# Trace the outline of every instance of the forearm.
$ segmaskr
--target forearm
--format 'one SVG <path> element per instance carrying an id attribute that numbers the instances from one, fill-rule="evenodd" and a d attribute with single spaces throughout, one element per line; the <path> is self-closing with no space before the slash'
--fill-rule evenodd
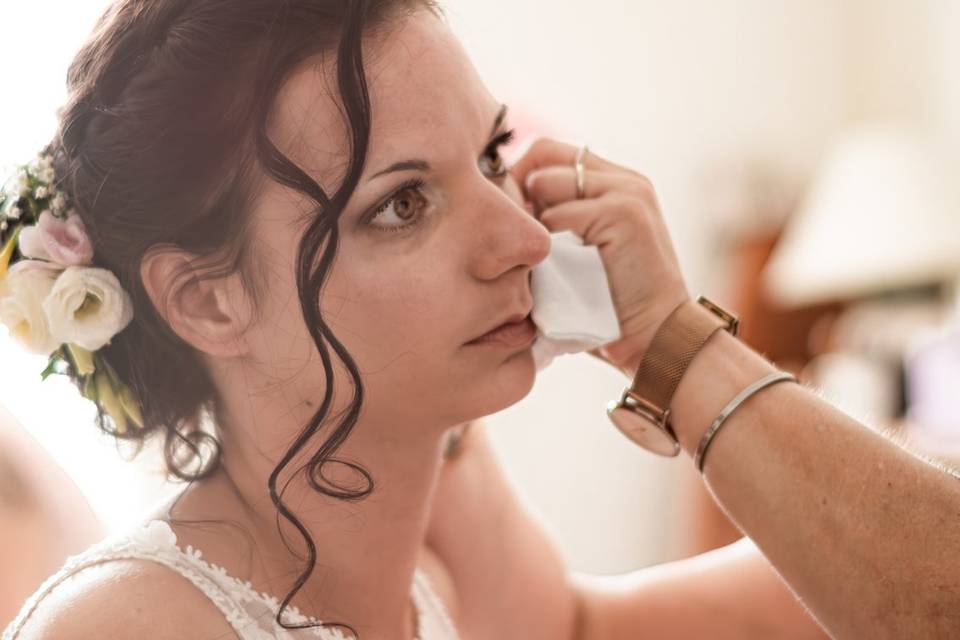
<path id="1" fill-rule="evenodd" d="M 579 640 L 611 640 L 631 638 L 736 640 L 759 638 L 766 640 L 821 640 L 827 637 L 748 539 L 695 557 L 615 576 L 590 576 L 574 573 L 574 582 L 583 599 L 583 621 Z"/>
<path id="2" fill-rule="evenodd" d="M 835 408 L 801 385 L 781 382 L 750 398 L 730 416 L 710 447 L 705 466 L 706 483 L 732 520 L 749 535 L 831 634 L 839 638 L 888 637 L 947 637 L 960 629 L 960 481 L 917 458 Z M 672 401 L 674 427 L 685 451 L 692 455 L 703 432 L 724 405 L 742 389 L 774 368 L 765 359 L 725 332 L 717 332 L 692 362 Z"/>

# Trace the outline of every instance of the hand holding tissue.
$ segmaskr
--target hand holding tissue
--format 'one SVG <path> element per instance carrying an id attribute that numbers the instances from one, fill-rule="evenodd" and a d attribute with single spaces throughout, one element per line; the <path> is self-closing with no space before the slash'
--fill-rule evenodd
<path id="1" fill-rule="evenodd" d="M 533 300 L 532 320 L 539 330 L 532 348 L 536 367 L 539 371 L 550 364 L 555 357 L 562 354 L 582 352 L 616 340 L 620 337 L 619 321 L 613 302 L 604 266 L 597 247 L 583 244 L 582 239 L 570 230 L 551 234 L 551 250 L 547 258 L 533 268 L 531 275 L 531 285 Z"/>

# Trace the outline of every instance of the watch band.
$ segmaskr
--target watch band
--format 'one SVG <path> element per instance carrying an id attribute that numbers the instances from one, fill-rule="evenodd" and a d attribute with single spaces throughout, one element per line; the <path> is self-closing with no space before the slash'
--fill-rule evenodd
<path id="1" fill-rule="evenodd" d="M 668 409 L 670 402 L 683 375 L 697 353 L 717 329 L 728 328 L 735 336 L 739 326 L 734 318 L 701 295 L 696 301 L 687 300 L 676 308 L 661 324 L 642 359 L 630 389 L 663 412 Z"/>
<path id="2" fill-rule="evenodd" d="M 607 406 L 607 414 L 616 427 L 633 442 L 659 455 L 676 456 L 680 451 L 680 445 L 670 422 L 670 402 L 687 368 L 701 348 L 716 331 L 723 328 L 735 336 L 739 331 L 739 319 L 701 295 L 695 302 L 689 299 L 675 308 L 659 326 L 640 364 L 630 387 L 626 388 L 618 401 L 611 401 Z"/>

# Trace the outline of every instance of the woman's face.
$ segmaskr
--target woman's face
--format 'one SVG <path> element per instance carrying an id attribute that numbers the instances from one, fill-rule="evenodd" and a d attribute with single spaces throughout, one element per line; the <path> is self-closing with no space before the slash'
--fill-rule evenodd
<path id="1" fill-rule="evenodd" d="M 388 35 L 365 41 L 365 62 L 372 108 L 372 130 L 367 160 L 359 183 L 339 221 L 339 250 L 321 295 L 321 314 L 356 362 L 367 390 L 360 420 L 386 424 L 446 427 L 508 407 L 529 392 L 536 374 L 530 348 L 466 344 L 516 314 L 526 314 L 533 306 L 528 274 L 549 253 L 549 232 L 526 210 L 518 184 L 502 173 L 500 155 L 489 146 L 510 127 L 506 120 L 498 121 L 503 105 L 489 93 L 449 28 L 429 13 L 421 10 Z M 247 335 L 255 378 L 245 378 L 265 392 L 279 389 L 297 420 L 309 417 L 322 397 L 326 376 L 301 316 L 294 275 L 297 245 L 310 204 L 298 193 L 272 182 L 255 214 L 258 256 L 267 268 L 269 287 L 257 304 L 262 315 Z M 346 174 L 349 150 L 343 118 L 329 96 L 335 84 L 333 56 L 301 69 L 282 89 L 272 118 L 271 139 L 332 196 Z M 334 411 L 347 405 L 352 394 L 346 372 L 331 348 L 336 374 Z"/>

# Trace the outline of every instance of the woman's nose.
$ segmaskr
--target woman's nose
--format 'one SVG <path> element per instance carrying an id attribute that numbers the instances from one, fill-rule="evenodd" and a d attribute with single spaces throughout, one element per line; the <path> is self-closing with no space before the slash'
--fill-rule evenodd
<path id="1" fill-rule="evenodd" d="M 519 266 L 525 267 L 527 271 L 547 257 L 551 248 L 549 231 L 525 208 L 521 192 L 516 184 L 507 184 L 501 188 L 491 184 L 488 189 L 483 190 L 484 196 L 478 203 L 476 231 L 476 239 L 474 243 L 473 268 L 474 274 L 478 279 L 491 280 Z M 514 181 L 510 175 L 505 180 Z"/>

